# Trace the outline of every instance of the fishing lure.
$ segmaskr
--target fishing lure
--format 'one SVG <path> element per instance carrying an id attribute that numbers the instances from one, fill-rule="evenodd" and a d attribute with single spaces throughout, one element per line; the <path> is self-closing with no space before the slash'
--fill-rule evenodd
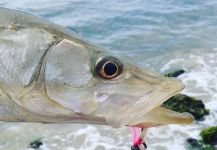
<path id="1" fill-rule="evenodd" d="M 142 128 L 134 127 L 130 127 L 131 135 L 132 133 L 133 146 L 131 146 L 131 150 L 143 150 L 147 148 L 147 146 L 144 140 L 145 134 L 146 134 L 146 130 L 145 130 Z"/>

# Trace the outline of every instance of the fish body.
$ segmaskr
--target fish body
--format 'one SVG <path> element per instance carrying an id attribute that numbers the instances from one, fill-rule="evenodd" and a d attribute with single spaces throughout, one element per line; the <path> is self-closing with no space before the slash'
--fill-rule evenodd
<path id="1" fill-rule="evenodd" d="M 128 125 L 145 128 L 172 123 L 189 123 L 193 121 L 193 117 L 186 113 L 177 113 L 162 107 L 161 104 L 172 96 L 180 92 L 184 87 L 180 80 L 166 77 L 159 74 L 131 63 L 127 60 L 113 55 L 104 49 L 95 45 L 88 41 L 83 39 L 75 33 L 61 26 L 49 22 L 39 17 L 19 11 L 4 8 L 0 8 L 0 109 L 0 120 L 5 121 L 28 122 L 53 123 L 88 123 L 110 125 L 117 128 Z"/>

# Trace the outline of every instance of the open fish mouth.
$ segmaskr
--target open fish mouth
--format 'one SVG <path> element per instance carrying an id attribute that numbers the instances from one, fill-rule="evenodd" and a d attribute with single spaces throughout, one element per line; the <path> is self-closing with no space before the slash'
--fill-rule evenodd
<path id="1" fill-rule="evenodd" d="M 184 88 L 184 87 L 183 83 L 179 80 L 171 78 L 164 78 L 164 81 L 159 85 L 156 88 L 148 97 L 144 96 L 140 99 L 136 101 L 132 107 L 135 107 L 126 113 L 126 115 L 117 122 L 112 124 L 113 127 L 124 126 L 131 126 L 145 128 L 169 124 L 186 124 L 194 122 L 194 118 L 191 114 L 187 113 L 181 113 L 173 111 L 163 107 L 163 102 L 164 102 L 173 96 L 181 92 Z"/>
<path id="2" fill-rule="evenodd" d="M 146 99 L 147 103 L 142 104 L 142 100 L 140 100 L 141 107 L 147 106 L 148 105 L 149 110 L 142 110 L 142 109 L 136 113 L 135 113 L 129 117 L 132 117 L 128 126 L 130 126 L 130 130 L 132 135 L 132 140 L 133 146 L 131 147 L 137 147 L 138 150 L 142 147 L 147 148 L 145 141 L 145 137 L 147 129 L 147 128 L 159 126 L 169 124 L 186 124 L 191 123 L 194 121 L 194 117 L 190 114 L 186 113 L 181 113 L 170 110 L 164 107 L 162 103 L 171 97 L 181 92 L 184 88 L 184 87 L 183 83 L 179 80 L 178 80 L 171 78 L 165 78 L 165 79 L 159 87 L 159 89 L 155 90 L 154 91 L 149 98 L 149 100 Z M 145 99 L 145 97 L 142 98 Z"/>
<path id="3" fill-rule="evenodd" d="M 170 124 L 188 124 L 193 122 L 194 121 L 194 117 L 190 114 L 185 112 L 181 113 L 168 109 L 163 106 L 163 102 L 164 102 L 173 96 L 174 96 L 179 93 L 184 89 L 184 84 L 180 81 L 176 79 L 169 79 L 168 82 L 162 82 L 163 88 L 160 89 L 155 91 L 152 98 L 151 97 L 152 101 L 152 103 L 148 104 L 145 105 L 149 105 L 149 109 L 144 111 L 145 110 L 142 110 L 136 114 L 131 115 L 132 118 L 134 118 L 134 123 L 130 124 L 130 126 L 140 127 L 142 128 L 146 128 L 163 125 Z M 153 101 L 159 101 L 158 103 Z M 147 101 L 150 102 L 151 102 L 151 101 Z"/>

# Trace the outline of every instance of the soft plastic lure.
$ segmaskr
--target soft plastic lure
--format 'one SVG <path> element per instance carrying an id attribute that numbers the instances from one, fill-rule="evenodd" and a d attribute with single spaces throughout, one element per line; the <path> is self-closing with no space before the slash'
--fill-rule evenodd
<path id="1" fill-rule="evenodd" d="M 133 146 L 132 145 L 131 150 L 143 150 L 147 148 L 145 141 L 144 141 L 146 130 L 142 129 L 144 128 L 134 127 L 130 127 L 130 131 L 132 135 L 132 139 L 133 143 L 132 142 Z"/>

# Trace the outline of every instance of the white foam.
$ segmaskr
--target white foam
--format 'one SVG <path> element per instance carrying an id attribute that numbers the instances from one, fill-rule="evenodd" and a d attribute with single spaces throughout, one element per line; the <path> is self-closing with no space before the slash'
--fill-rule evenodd
<path id="1" fill-rule="evenodd" d="M 217 117 L 217 107 L 216 109 L 217 103 L 216 99 L 217 97 L 217 81 L 216 83 L 217 71 L 217 55 L 216 50 L 202 50 L 196 49 L 198 50 L 192 50 L 185 53 L 180 54 L 180 52 L 176 52 L 173 54 L 163 56 L 157 59 L 161 59 L 165 64 L 161 66 L 161 72 L 164 72 L 172 69 L 170 68 L 174 68 L 181 67 L 178 69 L 183 69 L 188 71 L 179 77 L 183 81 L 187 88 L 182 92 L 190 96 L 194 96 L 204 101 L 207 108 L 210 109 L 211 114 L 206 117 L 205 121 L 199 122 L 195 124 L 189 126 L 171 125 L 163 127 L 158 128 L 154 128 L 149 131 L 147 138 L 150 144 L 150 148 L 153 150 L 163 149 L 161 150 L 172 150 L 170 149 L 182 150 L 186 149 L 186 139 L 190 137 L 196 138 L 200 138 L 199 133 L 202 128 L 216 125 Z"/>

